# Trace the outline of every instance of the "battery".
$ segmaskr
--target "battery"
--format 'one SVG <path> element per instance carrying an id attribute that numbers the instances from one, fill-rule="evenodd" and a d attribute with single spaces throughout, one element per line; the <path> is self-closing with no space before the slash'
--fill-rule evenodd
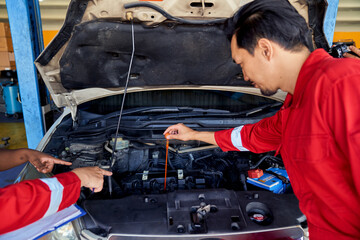
<path id="1" fill-rule="evenodd" d="M 267 190 L 271 191 L 275 193 L 280 194 L 284 193 L 286 190 L 290 185 L 290 183 L 285 183 L 280 179 L 276 176 L 277 174 L 278 175 L 285 177 L 288 181 L 289 179 L 286 170 L 277 168 L 268 168 L 265 173 L 264 172 L 262 176 L 255 178 L 248 177 L 247 180 L 248 183 Z M 275 173 L 276 175 L 273 175 L 275 174 L 271 174 L 271 172 Z"/>

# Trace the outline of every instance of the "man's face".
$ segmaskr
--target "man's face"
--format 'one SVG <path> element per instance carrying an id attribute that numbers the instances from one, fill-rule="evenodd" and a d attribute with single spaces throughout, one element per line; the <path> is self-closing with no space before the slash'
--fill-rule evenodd
<path id="1" fill-rule="evenodd" d="M 255 87 L 260 89 L 261 93 L 266 96 L 270 96 L 276 93 L 278 89 L 271 80 L 271 76 L 269 74 L 273 71 L 269 71 L 269 63 L 266 59 L 261 51 L 263 51 L 258 46 L 255 48 L 254 55 L 251 55 L 247 50 L 242 48 L 238 48 L 236 41 L 235 35 L 234 35 L 231 42 L 231 47 L 232 57 L 237 64 L 241 66 L 243 72 L 244 80 L 246 81 L 250 81 Z"/>

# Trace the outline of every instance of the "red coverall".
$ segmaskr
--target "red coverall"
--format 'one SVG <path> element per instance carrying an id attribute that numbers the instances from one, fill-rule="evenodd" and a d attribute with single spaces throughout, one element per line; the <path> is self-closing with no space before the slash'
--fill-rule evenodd
<path id="1" fill-rule="evenodd" d="M 311 54 L 301 68 L 293 95 L 288 94 L 282 108 L 272 117 L 266 118 L 257 123 L 233 129 L 216 132 L 215 137 L 217 143 L 223 151 L 237 151 L 247 149 L 253 152 L 258 153 L 277 150 L 281 154 L 295 194 L 299 200 L 300 208 L 308 219 L 310 240 L 349 240 L 360 239 L 360 60 L 354 59 L 334 59 L 322 49 L 318 49 Z"/>
<path id="2" fill-rule="evenodd" d="M 81 182 L 75 173 L 71 172 L 59 174 L 52 178 L 29 180 L 19 183 L 7 186 L 7 187 L 0 189 L 0 234 L 2 234 L 18 229 L 34 222 L 44 217 L 70 206 L 76 202 L 80 195 Z"/>

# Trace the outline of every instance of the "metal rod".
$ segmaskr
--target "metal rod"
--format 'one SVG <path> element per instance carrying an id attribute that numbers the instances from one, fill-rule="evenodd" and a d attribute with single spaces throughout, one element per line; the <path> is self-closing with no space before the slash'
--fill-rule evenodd
<path id="1" fill-rule="evenodd" d="M 132 53 L 130 61 L 129 68 L 127 76 L 126 84 L 125 85 L 123 97 L 120 112 L 117 127 L 112 152 L 110 169 L 112 168 L 115 162 L 114 154 L 115 152 L 118 134 L 120 126 L 125 99 L 127 91 L 130 74 L 133 62 L 133 60 L 135 49 L 134 30 L 133 19 L 131 19 L 131 24 L 132 44 Z M 109 189 L 110 197 L 112 194 L 112 183 L 110 175 L 108 178 Z"/>

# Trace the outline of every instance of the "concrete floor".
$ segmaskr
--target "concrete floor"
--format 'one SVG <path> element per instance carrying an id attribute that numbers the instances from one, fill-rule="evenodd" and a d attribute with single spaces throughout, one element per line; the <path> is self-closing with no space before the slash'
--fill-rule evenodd
<path id="1" fill-rule="evenodd" d="M 27 148 L 27 143 L 24 124 L 23 119 L 6 118 L 4 113 L 0 113 L 0 140 L 4 137 L 10 137 L 8 149 Z M 20 166 L 10 169 L 6 171 L 0 172 L 0 187 L 3 187 L 12 183 L 13 183 L 16 178 L 21 171 L 25 165 L 20 165 Z M 8 160 L 11 161 L 11 159 Z M 3 143 L 5 142 L 0 142 Z"/>

